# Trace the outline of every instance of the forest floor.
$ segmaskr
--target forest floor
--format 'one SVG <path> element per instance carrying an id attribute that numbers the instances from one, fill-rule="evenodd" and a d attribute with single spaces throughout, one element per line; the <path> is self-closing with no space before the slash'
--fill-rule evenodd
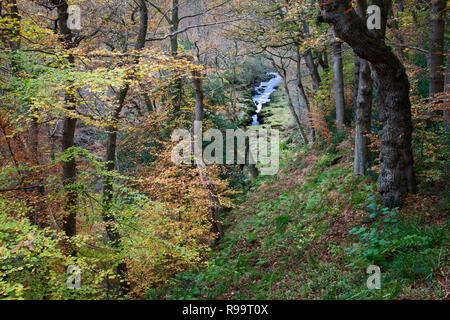
<path id="1" fill-rule="evenodd" d="M 432 186 L 422 187 L 418 195 L 411 195 L 405 201 L 401 210 L 381 208 L 376 187 L 376 178 L 372 175 L 357 177 L 353 176 L 352 155 L 352 143 L 350 137 L 342 137 L 330 144 L 304 147 L 288 142 L 298 138 L 293 132 L 289 139 L 281 143 L 281 157 L 280 172 L 275 176 L 259 177 L 236 202 L 236 207 L 225 216 L 225 237 L 215 249 L 205 267 L 179 274 L 163 289 L 149 292 L 146 298 L 186 299 L 448 299 L 449 286 L 448 241 L 448 222 L 447 213 L 449 209 L 448 183 L 435 181 Z M 368 289 L 366 270 L 370 264 L 381 267 L 381 289 Z"/>

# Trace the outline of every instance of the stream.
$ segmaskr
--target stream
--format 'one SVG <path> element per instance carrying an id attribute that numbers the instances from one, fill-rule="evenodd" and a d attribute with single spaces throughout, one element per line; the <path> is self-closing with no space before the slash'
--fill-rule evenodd
<path id="1" fill-rule="evenodd" d="M 278 73 L 270 72 L 266 74 L 273 76 L 270 80 L 265 82 L 261 82 L 259 86 L 255 87 L 256 93 L 252 98 L 257 107 L 256 113 L 252 115 L 252 121 L 251 126 L 255 126 L 260 124 L 258 114 L 262 109 L 265 104 L 270 102 L 270 95 L 275 91 L 277 86 L 281 84 L 282 80 Z"/>

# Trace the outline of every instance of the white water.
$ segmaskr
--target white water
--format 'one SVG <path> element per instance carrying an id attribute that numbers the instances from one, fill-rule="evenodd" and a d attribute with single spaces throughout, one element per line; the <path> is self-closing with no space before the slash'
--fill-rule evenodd
<path id="1" fill-rule="evenodd" d="M 281 84 L 282 80 L 278 73 L 269 72 L 268 75 L 275 76 L 267 82 L 261 82 L 260 86 L 255 87 L 257 94 L 252 97 L 252 98 L 255 103 L 257 107 L 256 114 L 252 115 L 252 120 L 251 126 L 259 125 L 260 123 L 258 119 L 258 114 L 262 109 L 264 104 L 270 102 L 270 95 L 274 92 L 276 87 Z"/>

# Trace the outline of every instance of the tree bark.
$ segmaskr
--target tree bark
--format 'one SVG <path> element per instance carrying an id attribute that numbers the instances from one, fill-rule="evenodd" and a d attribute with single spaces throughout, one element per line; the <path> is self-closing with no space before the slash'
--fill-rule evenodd
<path id="1" fill-rule="evenodd" d="M 412 139 L 411 105 L 409 98 L 409 83 L 404 66 L 391 50 L 375 35 L 367 30 L 365 22 L 359 18 L 347 0 L 318 0 L 321 9 L 317 21 L 332 24 L 338 36 L 350 45 L 360 58 L 367 60 L 372 64 L 373 78 L 377 88 L 377 108 L 380 119 L 383 124 L 383 128 L 380 132 L 381 149 L 380 154 L 380 173 L 378 183 L 378 190 L 381 194 L 384 205 L 393 207 L 398 204 L 402 195 L 407 192 L 416 192 L 416 183 L 413 162 L 413 156 L 411 143 Z"/>
<path id="2" fill-rule="evenodd" d="M 445 75 L 444 102 L 444 120 L 447 133 L 447 135 L 450 131 L 450 109 L 449 111 L 450 103 L 450 48 L 448 51 Z"/>
<path id="3" fill-rule="evenodd" d="M 430 50 L 429 54 L 430 68 L 430 75 L 429 96 L 431 100 L 435 94 L 444 92 L 444 74 L 443 70 L 444 64 L 444 43 L 445 21 L 447 1 L 445 0 L 431 0 L 430 21 Z"/>
<path id="4" fill-rule="evenodd" d="M 357 97 L 355 107 L 355 141 L 354 164 L 354 175 L 365 175 L 367 170 L 368 164 L 370 160 L 370 153 L 368 148 L 369 140 L 367 136 L 371 129 L 372 90 L 373 83 L 371 73 L 370 65 L 366 60 L 358 58 L 360 72 L 358 78 L 359 80 Z M 357 11 L 359 16 L 364 20 L 366 19 L 366 13 L 367 5 L 365 0 L 358 1 Z"/>
<path id="5" fill-rule="evenodd" d="M 171 33 L 175 33 L 174 35 L 170 37 L 170 50 L 172 56 L 175 57 L 178 55 L 178 34 L 176 34 L 178 30 L 180 22 L 179 13 L 179 0 L 172 0 L 172 7 L 171 24 L 170 29 Z M 173 101 L 172 102 L 175 108 L 174 110 L 174 114 L 178 113 L 180 110 L 182 102 L 183 82 L 181 77 L 175 79 L 171 87 Z"/>
<path id="6" fill-rule="evenodd" d="M 312 54 L 310 50 L 307 50 L 304 55 L 305 61 L 309 71 L 312 81 L 313 89 L 316 94 L 319 91 L 320 87 L 321 79 L 318 72 L 317 66 L 314 62 Z"/>
<path id="7" fill-rule="evenodd" d="M 78 193 L 76 185 L 76 163 L 75 154 L 71 152 L 69 160 L 63 163 L 63 182 L 66 193 L 66 200 L 64 206 L 64 210 L 65 212 L 63 220 L 63 229 L 68 237 L 76 236 L 76 219 L 77 211 Z M 77 120 L 76 118 L 66 117 L 64 120 L 62 136 L 62 151 L 65 152 L 74 146 L 74 138 Z M 70 111 L 76 111 L 75 100 L 73 94 L 67 92 L 65 100 L 67 106 L 66 109 Z M 68 58 L 73 61 L 73 55 Z"/>
<path id="8" fill-rule="evenodd" d="M 319 91 L 320 87 L 321 79 L 319 75 L 317 66 L 314 62 L 313 56 L 311 51 L 309 48 L 304 54 L 305 62 L 309 71 L 312 80 L 313 88 L 316 94 Z M 307 22 L 304 22 L 303 26 L 305 37 L 309 36 L 309 26 Z"/>
<path id="9" fill-rule="evenodd" d="M 297 59 L 296 63 L 297 67 L 297 84 L 299 95 L 301 99 L 303 104 L 307 111 L 310 128 L 311 139 L 314 143 L 315 139 L 315 131 L 314 124 L 312 118 L 310 103 L 305 91 L 302 80 L 301 61 L 301 57 L 299 48 L 297 48 Z"/>
<path id="10" fill-rule="evenodd" d="M 208 174 L 205 163 L 202 158 L 195 157 L 195 161 L 197 166 L 202 183 L 208 193 L 209 203 L 209 218 L 211 225 L 211 232 L 217 235 L 217 240 L 223 238 L 224 234 L 222 225 L 220 222 L 220 204 L 216 189 Z M 192 73 L 195 91 L 196 102 L 195 103 L 194 118 L 193 131 L 196 124 L 203 122 L 204 100 L 204 95 L 202 85 L 202 76 L 200 70 L 193 69 Z"/>
<path id="11" fill-rule="evenodd" d="M 323 71 L 327 72 L 329 69 L 328 54 L 326 49 L 324 49 L 319 55 L 319 61 L 318 61 L 323 70 Z"/>
<path id="12" fill-rule="evenodd" d="M 63 229 L 66 234 L 69 238 L 76 235 L 76 218 L 77 212 L 78 192 L 76 186 L 76 163 L 75 154 L 72 153 L 68 161 L 63 162 L 63 173 L 62 175 L 64 188 L 66 193 L 66 198 L 64 206 Z M 61 41 L 66 49 L 74 48 L 77 44 L 73 42 L 73 35 L 68 26 L 68 3 L 64 0 L 52 0 L 52 4 L 57 7 L 57 31 L 61 37 Z M 62 136 L 62 151 L 66 152 L 74 147 L 74 137 L 77 121 L 73 116 L 67 116 L 64 120 Z M 66 109 L 70 112 L 76 111 L 76 99 L 70 89 L 65 91 L 65 97 Z M 68 62 L 72 66 L 76 60 L 73 55 L 69 53 Z"/>
<path id="13" fill-rule="evenodd" d="M 332 43 L 333 63 L 334 85 L 335 98 L 336 114 L 336 124 L 338 130 L 344 130 L 344 115 L 345 111 L 344 92 L 343 64 L 342 59 L 342 42 L 339 40 L 334 40 Z"/>
<path id="14" fill-rule="evenodd" d="M 360 59 L 355 53 L 354 58 L 354 72 L 353 85 L 352 83 L 353 88 L 353 92 L 352 97 L 353 95 L 352 102 L 352 106 L 353 112 L 356 112 L 357 99 L 358 95 L 358 89 L 360 78 L 359 80 L 360 68 Z"/>
<path id="15" fill-rule="evenodd" d="M 365 59 L 360 59 L 360 70 L 358 92 L 356 107 L 355 142 L 354 165 L 354 175 L 365 175 L 368 165 L 370 154 L 368 149 L 369 141 L 367 134 L 371 132 L 371 120 L 372 98 L 372 85 L 373 85 L 369 63 Z"/>

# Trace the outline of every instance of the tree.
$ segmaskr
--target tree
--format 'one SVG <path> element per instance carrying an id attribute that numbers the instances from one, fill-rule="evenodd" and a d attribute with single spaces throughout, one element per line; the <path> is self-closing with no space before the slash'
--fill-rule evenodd
<path id="1" fill-rule="evenodd" d="M 287 69 L 289 65 L 288 58 L 282 56 L 278 56 L 278 61 L 275 60 L 275 58 L 269 57 L 274 67 L 283 80 L 283 85 L 285 92 L 289 108 L 299 132 L 301 139 L 306 146 L 308 143 L 308 139 L 301 122 L 301 117 L 298 113 L 294 105 L 293 101 L 288 82 Z"/>
<path id="2" fill-rule="evenodd" d="M 449 108 L 450 102 L 450 59 L 449 57 L 450 51 L 449 49 L 447 56 L 447 64 L 445 74 L 445 79 L 444 100 L 444 107 L 445 105 L 444 113 L 444 119 L 447 133 L 449 133 L 450 131 L 450 112 Z"/>
<path id="3" fill-rule="evenodd" d="M 398 204 L 402 195 L 407 192 L 416 192 L 416 184 L 411 143 L 412 137 L 411 106 L 409 98 L 409 83 L 404 66 L 387 45 L 376 36 L 368 31 L 365 24 L 357 15 L 348 1 L 342 0 L 333 0 L 329 1 L 319 0 L 320 11 L 317 21 L 331 24 L 339 37 L 350 45 L 359 57 L 371 62 L 373 77 L 377 90 L 377 107 L 380 119 L 383 124 L 383 129 L 379 132 L 381 142 L 380 159 L 380 173 L 378 183 L 378 191 L 382 194 L 383 203 L 388 206 L 394 206 Z M 390 1 L 384 1 L 383 9 L 390 5 Z"/>
<path id="4" fill-rule="evenodd" d="M 338 130 L 343 130 L 344 126 L 344 114 L 345 110 L 344 91 L 344 78 L 343 73 L 342 50 L 342 42 L 338 38 L 332 41 L 333 66 L 334 82 L 335 101 L 336 109 L 336 122 Z"/>
<path id="5" fill-rule="evenodd" d="M 368 134 L 371 129 L 372 92 L 373 81 L 372 80 L 370 66 L 369 62 L 358 57 L 358 79 L 357 94 L 355 104 L 355 141 L 354 164 L 354 175 L 364 175 L 367 169 L 368 163 L 370 159 L 370 155 L 368 147 L 369 143 Z M 366 19 L 366 13 L 367 5 L 365 0 L 362 0 L 357 2 L 357 10 L 358 14 L 362 19 Z"/>
<path id="6" fill-rule="evenodd" d="M 311 113 L 311 108 L 310 103 L 303 85 L 302 76 L 302 67 L 301 69 L 302 58 L 300 50 L 300 48 L 297 48 L 296 52 L 297 56 L 296 58 L 297 74 L 297 84 L 299 95 L 302 100 L 302 104 L 303 104 L 307 111 L 307 115 L 308 115 L 311 139 L 314 143 L 315 137 L 316 135 Z M 325 55 L 326 57 L 326 52 Z"/>
<path id="7" fill-rule="evenodd" d="M 180 35 L 192 29 L 201 28 L 233 22 L 234 20 L 215 21 L 210 23 L 188 24 L 187 26 L 180 28 L 180 24 L 185 20 L 187 20 L 205 15 L 216 9 L 221 8 L 232 0 L 228 0 L 222 1 L 194 14 L 189 14 L 182 16 L 180 14 L 180 9 L 181 5 L 179 0 L 171 0 L 171 7 L 167 10 L 163 7 L 157 4 L 156 1 L 151 1 L 147 0 L 147 3 L 162 15 L 162 19 L 166 21 L 169 26 L 169 33 L 162 36 L 155 36 L 147 38 L 146 41 L 157 41 L 164 40 L 168 38 L 170 39 L 170 52 L 173 57 L 176 57 L 179 53 L 179 35 Z M 177 78 L 171 86 L 172 95 L 171 93 L 172 102 L 175 107 L 174 114 L 179 112 L 182 104 L 183 94 L 183 79 Z"/>
<path id="8" fill-rule="evenodd" d="M 64 119 L 62 138 L 62 151 L 68 153 L 68 159 L 63 164 L 63 170 L 62 177 L 66 192 L 65 213 L 63 219 L 63 229 L 68 237 L 73 237 L 76 233 L 76 226 L 77 204 L 78 194 L 76 188 L 76 162 L 75 155 L 72 151 L 74 146 L 74 138 L 77 120 L 74 116 L 70 115 Z M 57 19 L 55 27 L 55 31 L 59 34 L 64 48 L 68 49 L 76 47 L 78 43 L 74 41 L 74 35 L 68 25 L 68 20 L 69 16 L 68 9 L 68 3 L 64 0 L 52 0 L 51 3 L 57 10 Z M 65 101 L 67 106 L 67 110 L 70 114 L 76 110 L 76 100 L 69 84 L 69 86 L 65 93 Z M 75 62 L 75 58 L 73 54 L 68 54 L 68 65 L 72 67 Z"/>
<path id="9" fill-rule="evenodd" d="M 313 88 L 315 92 L 319 92 L 321 80 L 316 63 L 315 64 L 311 50 L 312 49 L 307 49 L 304 53 L 304 55 L 305 61 L 311 77 L 312 81 Z M 309 23 L 309 22 L 304 20 L 303 25 L 303 30 L 305 38 L 310 36 Z"/>
<path id="10" fill-rule="evenodd" d="M 113 187 L 112 174 L 115 168 L 117 148 L 118 128 L 121 113 L 124 107 L 126 98 L 130 87 L 126 79 L 126 83 L 119 89 L 116 95 L 116 105 L 113 111 L 112 120 L 112 124 L 107 127 L 108 137 L 107 136 L 106 153 L 105 158 L 107 175 L 105 178 L 103 189 L 103 206 L 102 215 L 106 225 L 106 229 L 108 237 L 113 247 L 119 250 L 121 242 L 121 237 L 117 227 L 116 220 L 111 211 L 113 199 Z M 138 52 L 143 49 L 145 45 L 148 27 L 148 12 L 147 5 L 145 0 L 139 0 L 138 6 L 139 8 L 139 28 L 135 46 L 135 50 Z M 117 267 L 117 272 L 120 278 L 122 291 L 124 295 L 128 294 L 130 289 L 128 281 L 126 280 L 127 266 L 125 262 L 121 262 Z M 138 57 L 134 63 L 139 63 Z"/>
<path id="11" fill-rule="evenodd" d="M 209 202 L 209 220 L 211 224 L 211 231 L 217 236 L 217 240 L 223 238 L 224 234 L 221 222 L 220 221 L 220 208 L 221 208 L 216 188 L 212 182 L 207 170 L 206 165 L 203 160 L 202 155 L 198 156 L 194 155 L 195 160 L 202 183 L 208 194 Z M 202 75 L 200 70 L 194 68 L 192 72 L 193 80 L 195 91 L 195 98 L 194 121 L 192 128 L 192 132 L 194 133 L 198 130 L 202 130 L 202 128 L 196 128 L 201 125 L 203 121 L 204 105 L 204 96 L 202 84 Z M 195 134 L 192 134 L 193 139 L 196 139 Z"/>
<path id="12" fill-rule="evenodd" d="M 446 16 L 446 12 L 447 0 L 431 0 L 430 19 L 430 34 L 429 45 L 430 47 L 429 52 L 430 70 L 429 68 L 430 76 L 429 96 L 431 100 L 435 94 L 444 92 L 444 74 L 443 70 L 444 66 L 444 39 Z"/>

